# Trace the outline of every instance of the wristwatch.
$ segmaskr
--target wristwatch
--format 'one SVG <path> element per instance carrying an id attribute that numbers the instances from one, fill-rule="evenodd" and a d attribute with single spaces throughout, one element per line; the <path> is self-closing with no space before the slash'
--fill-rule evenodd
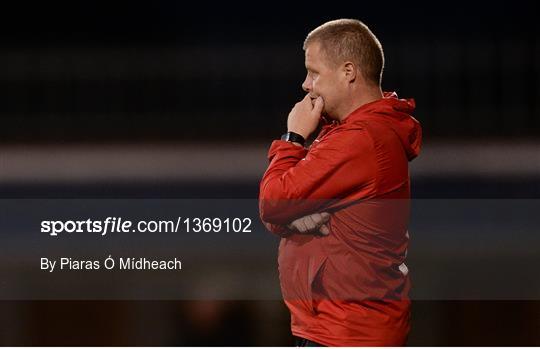
<path id="1" fill-rule="evenodd" d="M 281 136 L 281 140 L 287 141 L 290 142 L 298 143 L 304 146 L 305 142 L 305 141 L 304 137 L 297 133 L 293 132 L 287 132 Z"/>

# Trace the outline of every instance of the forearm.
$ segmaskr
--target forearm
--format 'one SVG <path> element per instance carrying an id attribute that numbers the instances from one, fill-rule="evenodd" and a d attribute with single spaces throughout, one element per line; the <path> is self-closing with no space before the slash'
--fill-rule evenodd
<path id="1" fill-rule="evenodd" d="M 283 176 L 298 164 L 307 155 L 307 150 L 304 148 L 285 141 L 274 141 L 270 148 L 268 156 L 270 163 L 268 168 L 264 175 L 260 185 L 259 205 L 261 217 L 263 221 L 275 224 L 286 225 L 296 218 L 298 218 L 298 204 L 299 199 L 294 183 L 290 183 L 288 178 Z"/>

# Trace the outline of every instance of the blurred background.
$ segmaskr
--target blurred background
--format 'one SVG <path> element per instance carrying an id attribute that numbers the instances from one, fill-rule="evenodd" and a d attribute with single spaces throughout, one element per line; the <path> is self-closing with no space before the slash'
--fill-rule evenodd
<path id="1" fill-rule="evenodd" d="M 362 19 L 382 41 L 386 57 L 383 89 L 417 101 L 416 118 L 423 124 L 424 151 L 411 165 L 413 198 L 425 200 L 534 200 L 540 198 L 540 41 L 539 7 L 534 1 L 446 2 L 439 3 L 403 2 L 326 4 L 254 3 L 188 4 L 175 1 L 88 2 L 84 1 L 4 4 L 0 16 L 0 198 L 256 198 L 269 144 L 285 131 L 286 117 L 293 104 L 303 97 L 304 61 L 302 43 L 308 31 L 328 20 L 345 17 Z M 287 308 L 278 300 L 90 301 L 0 301 L 0 345 L 292 345 Z M 415 300 L 409 345 L 540 345 L 540 296 L 530 296 L 519 299 Z M 417 240 L 411 228 L 410 269 L 424 289 L 429 288 L 431 276 L 438 272 L 425 268 L 440 265 L 448 283 L 457 282 L 452 275 L 481 259 L 487 269 L 514 266 L 530 275 L 532 289 L 540 292 L 535 272 L 540 254 L 538 226 L 521 221 L 524 230 L 494 229 L 492 239 L 478 240 L 463 254 L 467 238 L 429 236 L 429 228 L 412 221 L 420 230 Z M 275 275 L 275 255 L 266 253 L 260 271 Z M 454 224 L 455 233 L 479 223 L 470 217 Z M 15 238 L 6 231 L 0 233 L 4 241 Z M 249 264 L 261 258 L 255 249 Z M 273 250 L 279 241 L 269 238 Z M 506 239 L 513 241 L 507 251 Z"/>

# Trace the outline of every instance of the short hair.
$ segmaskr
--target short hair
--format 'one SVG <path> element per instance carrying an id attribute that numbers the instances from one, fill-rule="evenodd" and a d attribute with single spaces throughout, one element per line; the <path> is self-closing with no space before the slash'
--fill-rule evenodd
<path id="1" fill-rule="evenodd" d="M 381 43 L 366 25 L 360 21 L 355 19 L 340 19 L 327 22 L 316 28 L 307 35 L 302 48 L 305 50 L 309 44 L 316 42 L 320 44 L 321 48 L 329 63 L 335 66 L 344 62 L 350 61 L 356 64 L 360 67 L 363 77 L 368 81 L 380 85 L 382 80 L 382 74 L 384 66 L 384 53 Z"/>

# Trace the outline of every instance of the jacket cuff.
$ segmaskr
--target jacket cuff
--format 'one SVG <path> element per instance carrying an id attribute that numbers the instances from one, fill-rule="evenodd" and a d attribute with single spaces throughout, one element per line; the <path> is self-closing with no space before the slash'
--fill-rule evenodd
<path id="1" fill-rule="evenodd" d="M 263 221 L 263 223 L 267 230 L 281 237 L 286 237 L 292 235 L 295 231 L 291 230 L 284 225 L 280 225 L 268 223 Z"/>
<path id="2" fill-rule="evenodd" d="M 306 148 L 295 145 L 290 142 L 281 140 L 276 140 L 272 142 L 272 143 L 268 152 L 268 160 L 271 161 L 275 155 L 276 156 L 279 151 L 282 157 L 294 157 L 300 160 L 306 156 L 307 152 Z"/>

